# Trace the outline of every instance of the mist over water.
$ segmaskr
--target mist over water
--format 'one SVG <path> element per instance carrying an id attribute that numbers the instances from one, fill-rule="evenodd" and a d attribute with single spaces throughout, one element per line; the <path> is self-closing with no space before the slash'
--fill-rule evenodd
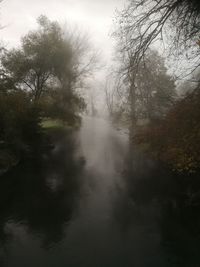
<path id="1" fill-rule="evenodd" d="M 141 156 L 137 155 L 138 159 L 137 169 L 133 175 L 128 174 L 128 136 L 121 131 L 114 129 L 108 121 L 100 118 L 84 117 L 80 131 L 60 136 L 54 148 L 48 153 L 43 155 L 43 159 L 23 165 L 17 167 L 1 178 L 0 196 L 1 200 L 0 213 L 0 233 L 1 241 L 0 248 L 1 266 L 9 267 L 20 266 L 60 266 L 98 266 L 131 266 L 172 266 L 172 262 L 177 262 L 178 254 L 169 250 L 170 246 L 166 246 L 163 238 L 165 231 L 162 227 L 162 220 L 160 207 L 151 196 L 147 195 L 148 202 L 141 196 L 145 194 L 142 187 L 138 187 L 140 191 L 136 193 L 129 191 L 128 186 L 140 177 L 147 178 L 147 174 L 154 169 L 152 163 L 140 165 L 138 160 Z M 151 190 L 147 182 L 146 186 Z"/>

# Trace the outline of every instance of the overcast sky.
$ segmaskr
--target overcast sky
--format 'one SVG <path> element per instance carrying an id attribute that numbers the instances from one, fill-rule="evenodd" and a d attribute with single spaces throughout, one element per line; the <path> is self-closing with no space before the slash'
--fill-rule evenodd
<path id="1" fill-rule="evenodd" d="M 119 9 L 124 5 L 124 0 L 4 0 L 1 4 L 0 16 L 2 25 L 6 26 L 1 32 L 1 39 L 10 46 L 14 46 L 18 44 L 22 35 L 26 34 L 29 30 L 37 27 L 36 22 L 37 17 L 42 14 L 47 15 L 50 19 L 57 20 L 61 23 L 68 23 L 73 25 L 77 25 L 90 34 L 92 41 L 96 47 L 102 49 L 103 57 L 106 58 L 110 55 L 112 48 L 112 42 L 109 37 L 109 32 L 111 32 L 112 19 L 113 19 L 116 8 Z"/>

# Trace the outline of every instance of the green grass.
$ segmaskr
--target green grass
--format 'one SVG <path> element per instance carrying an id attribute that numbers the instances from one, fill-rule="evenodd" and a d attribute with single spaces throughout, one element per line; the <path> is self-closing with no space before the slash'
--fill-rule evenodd
<path id="1" fill-rule="evenodd" d="M 73 125 L 68 124 L 68 123 L 61 120 L 57 119 L 44 118 L 41 123 L 41 126 L 44 132 L 49 133 L 57 132 L 61 132 L 75 130 L 79 129 L 81 124 L 78 121 Z"/>
<path id="2" fill-rule="evenodd" d="M 60 120 L 46 119 L 44 119 L 41 123 L 41 125 L 44 130 L 57 129 L 64 129 L 70 127 L 67 124 Z"/>

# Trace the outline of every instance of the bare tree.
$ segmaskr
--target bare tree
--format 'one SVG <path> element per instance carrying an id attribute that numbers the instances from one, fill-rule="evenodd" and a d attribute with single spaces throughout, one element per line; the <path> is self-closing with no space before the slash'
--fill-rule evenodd
<path id="1" fill-rule="evenodd" d="M 126 57 L 131 57 L 131 61 L 129 67 L 135 68 L 136 65 L 141 61 L 149 47 L 158 40 L 163 41 L 166 35 L 166 29 L 170 33 L 171 43 L 171 48 L 173 48 L 177 55 L 181 53 L 180 51 L 187 50 L 187 57 L 191 57 L 192 60 L 200 55 L 199 48 L 200 17 L 200 5 L 199 1 L 195 0 L 128 0 L 128 6 L 117 16 L 118 26 L 115 35 L 119 40 L 121 52 L 126 52 Z M 199 66 L 199 62 L 195 65 L 195 69 Z M 169 30 L 170 25 L 170 31 Z"/>
<path id="2" fill-rule="evenodd" d="M 115 88 L 111 86 L 110 85 L 110 81 L 111 77 L 109 75 L 106 79 L 105 86 L 104 85 L 105 96 L 105 100 L 108 111 L 110 117 L 112 117 L 114 113 L 115 104 L 114 102 L 115 92 Z"/>
<path id="3" fill-rule="evenodd" d="M 106 78 L 105 82 L 103 85 L 105 96 L 105 101 L 108 113 L 110 118 L 113 122 L 117 122 L 126 120 L 127 119 L 127 115 L 129 115 L 128 106 L 129 108 L 128 102 L 128 98 L 127 94 L 128 92 L 123 80 L 121 78 L 117 71 L 113 69 Z"/>
<path id="4" fill-rule="evenodd" d="M 199 1 L 195 0 L 131 0 L 127 0 L 127 5 L 123 11 L 119 12 L 116 19 L 117 21 L 117 27 L 113 34 L 118 42 L 117 51 L 121 64 L 120 73 L 128 88 L 129 94 L 130 111 L 132 124 L 132 128 L 134 128 L 137 120 L 137 113 L 138 91 L 140 90 L 137 76 L 141 66 L 145 64 L 148 52 L 153 46 L 159 42 L 165 43 L 165 41 L 169 42 L 167 47 L 170 55 L 175 55 L 176 58 L 180 57 L 182 61 L 183 56 L 192 63 L 192 66 L 187 74 L 188 76 L 192 73 L 199 67 L 200 63 L 199 35 L 200 29 L 200 6 Z"/>

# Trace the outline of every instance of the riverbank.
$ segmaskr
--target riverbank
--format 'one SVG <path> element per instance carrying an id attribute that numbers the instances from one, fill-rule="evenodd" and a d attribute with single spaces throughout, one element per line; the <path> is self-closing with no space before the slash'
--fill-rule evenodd
<path id="1" fill-rule="evenodd" d="M 68 135 L 72 132 L 77 130 L 81 125 L 78 123 L 72 127 L 66 123 L 60 120 L 44 119 L 40 125 L 41 127 L 39 135 L 33 136 L 34 140 L 27 145 L 23 144 L 24 143 L 18 144 L 9 144 L 2 141 L 0 144 L 0 176 L 4 174 L 22 162 L 24 162 L 35 158 L 39 158 L 45 153 L 49 151 L 54 148 L 56 142 L 61 138 L 61 140 L 64 136 Z"/>

